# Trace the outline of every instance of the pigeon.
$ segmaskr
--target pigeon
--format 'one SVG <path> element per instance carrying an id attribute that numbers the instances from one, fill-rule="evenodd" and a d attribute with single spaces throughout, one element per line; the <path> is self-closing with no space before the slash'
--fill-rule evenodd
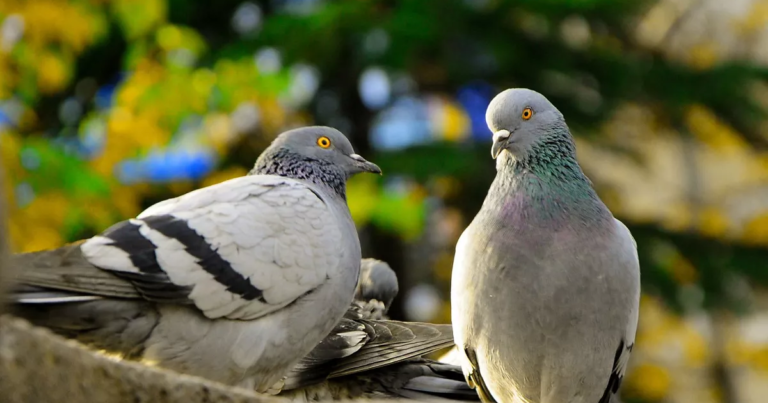
<path id="1" fill-rule="evenodd" d="M 385 315 L 399 291 L 398 280 L 396 274 L 386 262 L 380 260 L 369 258 L 361 260 L 361 268 L 359 281 L 355 291 L 355 301 L 362 309 L 366 311 L 364 315 L 366 319 L 386 319 Z"/>
<path id="2" fill-rule="evenodd" d="M 453 346 L 452 325 L 394 321 L 388 319 L 386 314 L 398 291 L 397 276 L 386 262 L 368 258 L 361 261 L 361 271 L 355 299 L 344 317 L 327 337 L 320 343 L 290 371 L 285 380 L 280 396 L 296 402 L 366 398 L 393 398 L 426 400 L 466 401 L 479 401 L 477 393 L 471 389 L 464 379 L 461 366 L 441 363 L 423 356 Z"/>
<path id="3" fill-rule="evenodd" d="M 525 403 L 609 403 L 619 390 L 634 343 L 638 319 L 640 291 L 640 273 L 636 242 L 627 227 L 615 218 L 598 196 L 577 162 L 574 142 L 563 116 L 543 95 L 528 89 L 508 89 L 498 94 L 487 108 L 486 121 L 493 135 L 492 156 L 496 161 L 497 174 L 479 211 L 460 237 L 456 247 L 451 284 L 452 321 L 455 341 L 467 382 L 476 389 L 483 402 Z"/>
<path id="4" fill-rule="evenodd" d="M 284 132 L 261 154 L 249 175 L 215 184 L 151 206 L 136 217 L 113 225 L 98 236 L 58 249 L 18 255 L 12 260 L 19 272 L 14 296 L 16 315 L 102 350 L 185 373 L 269 394 L 282 377 L 328 335 L 345 314 L 353 300 L 360 269 L 361 253 L 359 239 L 346 202 L 346 180 L 361 172 L 382 173 L 379 167 L 355 153 L 349 141 L 340 131 L 326 127 L 305 127 Z"/>

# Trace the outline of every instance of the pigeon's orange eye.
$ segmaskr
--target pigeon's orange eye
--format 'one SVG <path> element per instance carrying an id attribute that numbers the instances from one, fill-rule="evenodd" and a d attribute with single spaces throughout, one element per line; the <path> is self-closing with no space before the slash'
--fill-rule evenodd
<path id="1" fill-rule="evenodd" d="M 324 136 L 320 137 L 319 137 L 317 141 L 318 146 L 325 149 L 329 148 L 331 146 L 331 142 L 329 138 Z"/>
<path id="2" fill-rule="evenodd" d="M 528 107 L 523 110 L 522 115 L 521 115 L 524 120 L 528 120 L 532 117 L 533 113 L 532 109 L 529 107 Z"/>

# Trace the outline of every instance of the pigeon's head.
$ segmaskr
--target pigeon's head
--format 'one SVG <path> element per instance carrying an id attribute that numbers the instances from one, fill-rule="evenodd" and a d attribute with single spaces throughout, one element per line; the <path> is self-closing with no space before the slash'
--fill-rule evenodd
<path id="1" fill-rule="evenodd" d="M 330 127 L 318 126 L 312 126 L 294 129 L 281 133 L 260 156 L 250 174 L 265 175 L 277 175 L 327 185 L 344 197 L 346 180 L 357 173 L 366 172 L 381 174 L 381 169 L 375 164 L 355 153 L 349 140 L 339 131 Z"/>
<path id="2" fill-rule="evenodd" d="M 273 142 L 269 149 L 284 149 L 304 158 L 310 163 L 330 164 L 342 170 L 349 176 L 363 172 L 368 172 L 381 174 L 381 169 L 375 164 L 366 160 L 355 152 L 347 137 L 339 131 L 333 128 L 322 126 L 310 126 L 291 130 L 281 133 Z"/>
<path id="3" fill-rule="evenodd" d="M 359 281 L 355 293 L 355 299 L 363 303 L 376 299 L 385 305 L 385 312 L 390 307 L 399 290 L 397 277 L 395 273 L 386 262 L 370 258 L 366 258 L 361 260 L 361 268 Z"/>
<path id="4" fill-rule="evenodd" d="M 509 152 L 514 159 L 523 160 L 531 152 L 532 148 L 554 137 L 570 136 L 563 116 L 555 106 L 539 93 L 530 89 L 517 88 L 506 90 L 498 94 L 491 102 L 486 113 L 486 121 L 493 134 L 492 158 L 496 159 L 503 151 Z"/>

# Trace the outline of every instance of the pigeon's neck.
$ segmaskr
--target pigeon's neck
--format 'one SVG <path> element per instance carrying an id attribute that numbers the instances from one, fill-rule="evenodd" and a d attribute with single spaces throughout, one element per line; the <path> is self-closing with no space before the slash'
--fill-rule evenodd
<path id="1" fill-rule="evenodd" d="M 346 174 L 341 170 L 328 162 L 304 156 L 283 148 L 270 152 L 266 152 L 260 156 L 254 167 L 248 174 L 253 175 L 276 175 L 309 182 L 329 189 L 343 200 L 346 200 Z"/>
<path id="2" fill-rule="evenodd" d="M 613 217 L 595 192 L 589 180 L 582 171 L 576 160 L 572 143 L 565 138 L 562 143 L 553 140 L 539 145 L 525 159 L 516 159 L 505 153 L 499 156 L 497 176 L 489 192 L 489 199 L 493 200 L 502 215 L 511 220 L 518 219 L 543 225 L 550 224 L 555 226 L 576 224 L 585 225 L 602 225 Z"/>

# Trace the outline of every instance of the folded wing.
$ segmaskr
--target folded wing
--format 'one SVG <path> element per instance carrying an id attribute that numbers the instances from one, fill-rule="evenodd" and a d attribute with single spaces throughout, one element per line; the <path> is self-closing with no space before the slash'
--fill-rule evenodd
<path id="1" fill-rule="evenodd" d="M 327 268 L 338 266 L 340 257 L 337 246 L 341 240 L 340 228 L 323 198 L 307 185 L 290 179 L 273 176 L 246 176 L 197 190 L 177 198 L 164 201 L 149 208 L 136 218 L 121 222 L 79 245 L 70 245 L 57 250 L 16 256 L 16 264 L 23 266 L 18 281 L 28 285 L 103 297 L 138 298 L 165 303 L 195 304 L 208 318 L 253 319 L 277 310 L 308 293 L 326 280 Z"/>

